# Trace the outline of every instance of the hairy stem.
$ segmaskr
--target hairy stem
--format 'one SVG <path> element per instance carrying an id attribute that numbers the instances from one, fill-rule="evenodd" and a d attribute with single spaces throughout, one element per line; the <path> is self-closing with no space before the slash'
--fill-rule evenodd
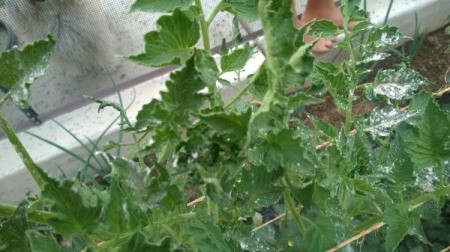
<path id="1" fill-rule="evenodd" d="M 210 15 L 207 21 L 206 22 L 207 26 L 209 26 L 212 22 L 218 13 L 219 12 L 223 10 L 224 6 L 224 2 L 223 0 L 219 2 L 214 9 Z"/>
<path id="2" fill-rule="evenodd" d="M 0 113 L 0 128 L 4 132 L 6 136 L 17 153 L 32 177 L 41 190 L 43 189 L 46 183 L 42 177 L 43 170 L 35 164 L 28 152 L 25 148 L 22 143 L 17 136 L 13 129 L 8 123 L 4 117 Z"/>
<path id="3" fill-rule="evenodd" d="M 290 209 L 291 213 L 292 213 L 297 224 L 299 228 L 302 235 L 303 236 L 305 236 L 306 233 L 306 229 L 302 221 L 301 217 L 297 211 L 295 207 L 294 203 L 289 190 L 286 190 L 284 193 L 284 197 L 287 204 Z"/>
<path id="4" fill-rule="evenodd" d="M 445 184 L 444 171 L 442 162 L 438 162 L 437 170 L 437 174 L 439 179 L 439 187 L 440 189 L 444 188 Z"/>
<path id="5" fill-rule="evenodd" d="M 240 90 L 238 94 L 236 94 L 233 98 L 224 108 L 227 109 L 229 108 L 235 103 L 239 100 L 240 100 L 242 96 L 246 94 L 250 88 L 251 85 L 248 85 L 246 86 L 242 89 Z"/>
<path id="6" fill-rule="evenodd" d="M 352 122 L 352 113 L 354 94 L 353 95 L 354 90 L 352 88 L 349 92 L 348 99 L 347 98 L 348 106 L 347 110 L 346 112 L 345 129 L 345 135 L 348 136 L 350 135 L 351 128 Z"/>
<path id="7" fill-rule="evenodd" d="M 344 29 L 345 39 L 348 49 L 350 57 L 348 64 L 346 68 L 346 72 L 348 77 L 348 84 L 350 85 L 349 92 L 347 99 L 348 106 L 346 113 L 345 127 L 344 129 L 347 136 L 350 134 L 352 122 L 352 110 L 353 106 L 354 92 L 356 85 L 355 71 L 356 69 L 356 60 L 357 60 L 352 43 L 351 38 L 351 31 L 348 30 L 349 18 L 344 16 Z"/>
<path id="8" fill-rule="evenodd" d="M 211 48 L 209 34 L 209 29 L 207 21 L 206 21 L 201 2 L 200 0 L 195 0 L 195 5 L 199 8 L 200 12 L 199 19 L 202 38 L 204 49 L 209 52 L 211 52 Z M 208 87 L 208 91 L 211 96 L 213 96 L 213 99 L 211 99 L 211 107 L 215 107 L 216 101 L 216 88 L 215 83 Z M 217 5 L 215 9 L 219 8 L 217 7 Z M 209 17 L 211 18 L 212 17 L 213 19 L 213 16 Z M 217 4 L 220 5 L 221 3 Z M 212 22 L 212 20 L 209 21 Z M 218 9 L 217 12 L 219 11 Z"/>
<path id="9" fill-rule="evenodd" d="M 0 98 L 0 107 L 11 97 L 11 93 L 9 92 L 7 92 L 2 98 L 1 100 Z"/>

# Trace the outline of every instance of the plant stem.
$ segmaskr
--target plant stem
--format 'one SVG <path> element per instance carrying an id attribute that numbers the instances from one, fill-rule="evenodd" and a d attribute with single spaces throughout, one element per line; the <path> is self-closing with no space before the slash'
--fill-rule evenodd
<path id="1" fill-rule="evenodd" d="M 303 237 L 304 237 L 306 233 L 306 229 L 301 219 L 301 217 L 297 211 L 294 205 L 293 200 L 290 194 L 290 191 L 288 190 L 287 189 L 284 193 L 284 197 L 287 204 L 290 209 L 291 213 L 292 213 L 297 224 Z"/>
<path id="2" fill-rule="evenodd" d="M 135 147 L 137 151 L 137 154 L 139 162 L 141 169 L 145 169 L 147 168 L 144 161 L 144 157 L 143 157 L 141 152 L 140 151 L 140 147 L 137 137 L 135 133 L 132 133 L 132 135 L 134 142 Z"/>
<path id="3" fill-rule="evenodd" d="M 350 135 L 351 128 L 352 122 L 352 116 L 353 100 L 354 96 L 353 94 L 354 90 L 352 88 L 349 92 L 348 99 L 347 98 L 348 107 L 346 112 L 345 129 L 345 135 L 348 136 Z"/>
<path id="4" fill-rule="evenodd" d="M 251 85 L 249 84 L 239 91 L 239 93 L 235 95 L 231 101 L 224 107 L 225 109 L 225 110 L 229 108 L 235 103 L 239 100 L 240 100 L 241 97 L 247 93 Z"/>
<path id="5" fill-rule="evenodd" d="M 388 150 L 388 147 L 390 143 L 391 139 L 390 135 L 389 134 L 381 143 L 381 148 L 376 161 L 374 167 L 378 167 L 380 165 L 384 158 Z M 391 134 L 394 130 L 392 127 L 391 132 Z"/>
<path id="6" fill-rule="evenodd" d="M 41 168 L 36 165 L 27 151 L 17 136 L 13 129 L 8 123 L 4 117 L 0 113 L 0 127 L 3 131 L 13 147 L 17 153 L 32 177 L 42 191 L 46 183 L 43 178 L 41 174 L 45 172 Z"/>
<path id="7" fill-rule="evenodd" d="M 0 101 L 0 107 L 11 97 L 11 93 L 9 92 L 7 92 L 2 98 Z"/>
<path id="8" fill-rule="evenodd" d="M 224 6 L 224 2 L 223 0 L 219 2 L 214 9 L 210 15 L 207 21 L 206 22 L 207 26 L 209 26 L 212 22 L 220 10 L 221 12 Z"/>
<path id="9" fill-rule="evenodd" d="M 444 175 L 444 171 L 442 162 L 438 162 L 437 170 L 439 181 L 439 187 L 440 189 L 444 188 L 444 181 L 445 183 Z"/>
<path id="10" fill-rule="evenodd" d="M 349 92 L 347 99 L 348 107 L 346 112 L 346 116 L 345 127 L 344 129 L 347 136 L 350 134 L 352 121 L 352 110 L 353 106 L 354 92 L 356 85 L 355 71 L 356 67 L 356 57 L 352 43 L 351 38 L 351 31 L 348 30 L 349 18 L 344 16 L 344 30 L 345 38 L 347 45 L 350 57 L 348 64 L 346 68 L 346 72 L 348 77 L 348 84 L 350 85 Z"/>
<path id="11" fill-rule="evenodd" d="M 195 0 L 195 5 L 199 8 L 200 12 L 199 19 L 202 38 L 204 49 L 209 52 L 211 52 L 211 48 L 209 35 L 209 31 L 208 24 L 205 19 L 205 16 L 203 10 L 202 5 L 200 0 Z M 216 93 L 216 88 L 215 83 L 208 87 L 208 91 L 211 96 L 213 96 L 213 99 L 211 99 L 211 107 L 215 107 Z M 216 6 L 215 10 L 218 7 Z M 217 4 L 220 5 L 220 4 L 221 3 Z"/>
<path id="12" fill-rule="evenodd" d="M 51 212 L 43 211 L 34 211 L 30 213 L 27 215 L 28 220 L 39 223 L 46 223 L 48 219 L 56 217 L 57 215 Z M 16 206 L 5 204 L 1 204 L 0 202 L 0 217 L 9 217 L 13 215 L 16 210 Z"/>
<path id="13" fill-rule="evenodd" d="M 383 24 L 384 25 L 386 25 L 389 17 L 390 15 L 390 11 L 391 11 L 394 0 L 390 0 L 389 4 L 385 17 Z"/>
<path id="14" fill-rule="evenodd" d="M 205 16 L 203 10 L 202 5 L 200 0 L 195 0 L 195 5 L 199 8 L 200 12 L 200 14 L 199 18 L 201 31 L 203 44 L 205 51 L 206 49 L 209 53 L 211 50 L 211 48 L 209 38 L 209 32 L 208 25 L 205 19 Z"/>

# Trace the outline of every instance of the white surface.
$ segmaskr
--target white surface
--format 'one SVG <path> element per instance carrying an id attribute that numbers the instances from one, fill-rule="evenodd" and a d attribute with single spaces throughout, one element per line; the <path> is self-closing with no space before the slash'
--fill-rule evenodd
<path id="1" fill-rule="evenodd" d="M 414 14 L 417 10 L 423 32 L 431 32 L 447 23 L 446 17 L 450 12 L 450 2 L 446 0 L 405 0 L 401 1 L 395 0 L 388 23 L 398 26 L 405 35 L 412 36 L 414 29 Z M 27 191 L 32 190 L 36 188 L 33 182 L 15 153 L 6 140 L 0 140 L 0 202 L 17 202 L 21 200 Z M 97 110 L 98 106 L 94 104 L 89 104 L 54 118 L 81 139 L 87 137 L 94 139 L 108 126 L 117 115 L 116 111 L 107 109 L 98 114 Z M 20 133 L 19 136 L 35 161 L 53 175 L 59 175 L 59 167 L 69 176 L 75 173 L 76 169 L 80 168 L 81 164 L 60 151 L 24 133 Z M 164 88 L 164 83 L 167 78 L 167 74 L 139 84 L 133 88 L 129 88 L 122 92 L 125 104 L 129 104 L 136 93 L 136 99 L 129 111 L 129 118 L 133 119 L 141 107 L 152 99 L 159 96 L 159 91 Z M 30 129 L 30 132 L 57 143 L 77 153 L 85 153 L 74 139 L 60 128 L 53 121 L 48 121 L 41 126 Z M 368 8 L 371 13 L 371 21 L 379 25 L 383 22 L 389 1 L 385 0 L 368 1 Z M 244 78 L 255 71 L 264 58 L 259 52 L 246 67 Z M 230 36 L 230 30 L 222 28 L 227 24 L 231 24 L 231 20 L 218 22 L 212 32 L 216 32 L 217 38 Z M 222 89 L 222 94 L 227 101 L 232 94 L 236 93 L 236 88 Z M 125 72 L 141 73 L 148 70 L 131 65 Z M 116 138 L 118 125 L 114 125 L 106 139 Z M 67 96 L 73 95 L 71 88 L 56 91 Z M 57 98 L 59 94 L 50 93 L 50 99 L 56 99 L 55 104 L 62 103 L 61 98 Z M 321 56 L 322 59 L 333 59 L 335 51 Z M 145 27 L 149 26 L 150 20 L 141 24 Z M 258 24 L 251 24 L 252 29 L 258 29 Z M 55 77 L 46 81 L 55 82 L 59 78 Z M 110 100 L 117 100 L 115 96 L 104 98 Z M 228 75 L 227 79 L 234 80 L 234 76 Z M 41 92 L 45 98 L 49 99 L 48 94 Z M 90 86 L 93 91 L 98 88 Z M 89 81 L 86 86 L 93 85 Z M 227 20 L 230 16 L 220 19 Z M 214 44 L 220 43 L 219 39 Z M 130 21 L 130 25 L 136 24 Z"/>

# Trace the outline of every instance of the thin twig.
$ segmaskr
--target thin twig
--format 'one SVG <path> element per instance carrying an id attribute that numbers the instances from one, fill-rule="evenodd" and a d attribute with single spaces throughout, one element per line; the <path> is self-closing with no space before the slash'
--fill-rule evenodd
<path id="1" fill-rule="evenodd" d="M 333 252 L 338 250 L 348 245 L 354 241 L 376 230 L 377 230 L 386 224 L 387 223 L 382 222 L 378 222 L 369 228 L 350 238 L 334 247 L 326 251 L 329 252 Z M 425 203 L 423 202 L 421 203 L 420 203 L 410 207 L 408 210 L 409 211 L 413 211 Z"/>
<path id="2" fill-rule="evenodd" d="M 443 252 L 449 252 L 450 250 L 450 246 L 448 246 L 448 247 L 440 251 Z"/>
<path id="3" fill-rule="evenodd" d="M 448 86 L 438 91 L 436 94 L 437 97 L 440 97 L 446 93 L 450 93 L 450 86 Z"/>
<path id="4" fill-rule="evenodd" d="M 201 197 L 196 199 L 188 203 L 187 204 L 188 207 L 194 206 L 196 204 L 201 202 L 205 200 L 206 197 L 204 196 Z"/>
<path id="5" fill-rule="evenodd" d="M 252 229 L 252 232 L 255 232 L 267 226 L 272 223 L 277 221 L 282 218 L 285 217 L 286 213 L 284 213 L 264 223 L 263 224 Z"/>
<path id="6" fill-rule="evenodd" d="M 321 144 L 316 146 L 315 149 L 318 150 L 322 149 L 329 146 L 332 143 L 328 141 L 326 142 L 325 142 Z M 355 129 L 351 131 L 350 130 L 350 135 L 354 135 L 357 131 Z"/>
<path id="7" fill-rule="evenodd" d="M 329 252 L 333 252 L 338 250 L 348 245 L 354 241 L 359 239 L 372 232 L 380 228 L 386 224 L 383 222 L 379 222 L 377 223 L 368 229 L 365 230 L 347 240 L 328 250 L 326 251 Z"/>

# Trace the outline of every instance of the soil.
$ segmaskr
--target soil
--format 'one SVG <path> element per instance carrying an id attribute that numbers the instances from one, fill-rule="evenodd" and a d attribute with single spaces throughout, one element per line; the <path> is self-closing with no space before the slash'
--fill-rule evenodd
<path id="1" fill-rule="evenodd" d="M 450 52 L 446 51 L 450 44 L 450 36 L 445 35 L 445 27 L 424 36 L 419 50 L 413 58 L 411 67 L 430 80 L 432 84 L 423 89 L 435 92 L 450 84 L 445 82 L 445 76 L 449 74 L 450 60 Z M 345 119 L 343 115 L 338 112 L 330 94 L 328 92 L 325 96 L 326 102 L 324 103 L 309 106 L 305 107 L 305 111 L 325 120 L 338 128 L 342 126 Z M 376 72 L 381 69 L 392 69 L 401 63 L 403 58 L 392 52 L 392 56 L 378 63 L 372 72 L 365 81 L 369 82 L 373 81 Z M 353 109 L 353 114 L 360 114 L 369 112 L 378 104 L 369 103 L 361 99 L 355 101 Z M 413 46 L 414 41 L 411 41 L 396 49 L 401 51 L 404 49 L 408 54 Z M 302 118 L 305 123 L 310 124 L 309 120 L 304 116 Z M 420 37 L 416 39 L 422 39 Z"/>

